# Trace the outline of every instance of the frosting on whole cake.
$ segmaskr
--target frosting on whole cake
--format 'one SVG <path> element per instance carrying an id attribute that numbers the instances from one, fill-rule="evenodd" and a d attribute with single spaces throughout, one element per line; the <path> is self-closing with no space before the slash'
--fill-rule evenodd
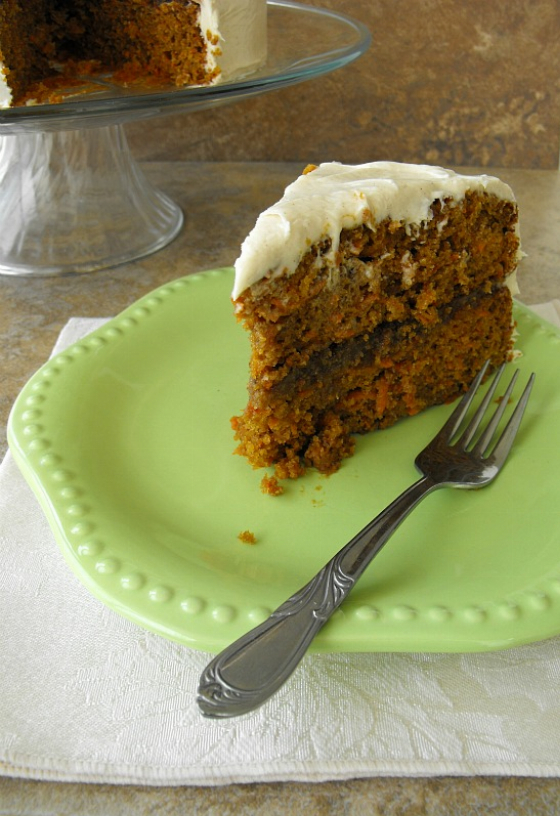
<path id="1" fill-rule="evenodd" d="M 223 82 L 254 71 L 265 62 L 267 50 L 266 13 L 266 0 L 203 0 L 200 4 L 200 28 L 208 47 L 208 66 L 211 71 L 215 66 L 220 70 L 214 82 Z"/>
<path id="2" fill-rule="evenodd" d="M 242 244 L 240 256 L 235 264 L 235 280 L 232 296 L 234 301 L 248 288 L 261 279 L 293 274 L 304 253 L 318 241 L 329 238 L 331 245 L 328 255 L 334 260 L 341 230 L 364 224 L 374 229 L 376 224 L 387 218 L 404 223 L 410 232 L 432 219 L 431 205 L 436 200 L 450 199 L 457 202 L 463 199 L 467 191 L 486 192 L 505 200 L 515 201 L 511 188 L 499 179 L 488 175 L 466 176 L 440 167 L 383 161 L 357 165 L 346 165 L 334 162 L 321 164 L 310 172 L 304 174 L 286 188 L 283 198 L 260 215 L 255 226 Z M 515 281 L 510 279 L 509 286 L 515 292 Z"/>
<path id="3" fill-rule="evenodd" d="M 12 101 L 12 94 L 4 75 L 3 68 L 3 64 L 0 60 L 0 109 L 10 108 Z"/>

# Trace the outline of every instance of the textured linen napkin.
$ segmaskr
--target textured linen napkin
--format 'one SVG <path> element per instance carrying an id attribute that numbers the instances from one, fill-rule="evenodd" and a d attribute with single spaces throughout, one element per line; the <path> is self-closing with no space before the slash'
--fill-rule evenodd
<path id="1" fill-rule="evenodd" d="M 203 719 L 194 701 L 199 677 L 210 656 L 167 641 L 118 616 L 91 596 L 67 567 L 36 500 L 8 452 L 0 470 L 0 774 L 65 781 L 158 785 L 209 785 L 286 780 L 313 781 L 387 775 L 427 776 L 489 774 L 560 776 L 560 637 L 519 648 L 487 654 L 340 654 L 307 656 L 296 673 L 271 701 L 254 713 L 222 722 Z M 69 321 L 54 351 L 59 351 L 104 321 L 78 318 Z M 560 300 L 534 307 L 540 315 L 560 326 Z"/>

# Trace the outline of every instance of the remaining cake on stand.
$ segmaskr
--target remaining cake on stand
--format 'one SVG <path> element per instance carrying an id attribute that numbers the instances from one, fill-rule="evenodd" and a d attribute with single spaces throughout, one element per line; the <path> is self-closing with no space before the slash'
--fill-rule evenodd
<path id="1" fill-rule="evenodd" d="M 60 90 L 71 88 L 76 78 L 110 72 L 113 81 L 125 84 L 153 81 L 161 85 L 206 85 L 239 77 L 257 69 L 266 60 L 266 0 L 159 0 L 24 0 L 3 0 L 0 4 L 0 59 L 4 67 L 0 77 L 0 107 L 25 104 L 61 101 Z"/>
<path id="2" fill-rule="evenodd" d="M 282 200 L 260 215 L 237 260 L 233 298 L 237 317 L 251 334 L 249 401 L 242 415 L 231 419 L 240 452 L 255 467 L 274 466 L 278 478 L 299 477 L 309 465 L 324 473 L 333 473 L 354 449 L 353 434 L 384 428 L 431 405 L 451 401 L 466 389 L 487 358 L 494 367 L 512 356 L 512 296 L 519 253 L 518 212 L 511 188 L 493 176 L 464 176 L 442 168 L 386 162 L 354 166 L 331 163 L 309 168 L 286 191 Z"/>

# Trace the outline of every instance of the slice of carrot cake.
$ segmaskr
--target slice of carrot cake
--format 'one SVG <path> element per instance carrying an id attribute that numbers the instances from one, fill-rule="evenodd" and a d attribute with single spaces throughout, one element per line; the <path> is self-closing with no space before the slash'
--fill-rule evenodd
<path id="1" fill-rule="evenodd" d="M 309 168 L 287 188 L 282 199 L 260 215 L 235 264 L 235 281 L 232 297 L 237 317 L 251 335 L 249 398 L 243 414 L 232 419 L 239 452 L 255 467 L 274 466 L 277 478 L 298 477 L 309 465 L 324 473 L 333 473 L 354 449 L 353 435 L 388 426 L 431 405 L 447 402 L 464 392 L 487 358 L 494 367 L 512 356 L 512 302 L 519 251 L 518 212 L 511 188 L 495 177 L 462 175 L 438 167 L 384 162 L 352 166 L 332 162 Z"/>

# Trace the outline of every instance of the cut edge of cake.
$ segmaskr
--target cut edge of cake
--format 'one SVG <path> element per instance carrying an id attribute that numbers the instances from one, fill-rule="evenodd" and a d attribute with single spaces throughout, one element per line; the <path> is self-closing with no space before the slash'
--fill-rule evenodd
<path id="1" fill-rule="evenodd" d="M 78 0 L 71 4 L 64 0 L 28 1 L 25 10 L 18 0 L 4 0 L 0 5 L 0 108 L 62 101 L 65 97 L 64 90 L 80 84 L 79 75 L 112 73 L 116 83 L 125 86 L 144 81 L 155 81 L 179 87 L 190 85 L 211 85 L 239 79 L 254 72 L 267 61 L 266 0 L 242 0 L 234 5 L 228 0 L 136 0 L 128 3 L 124 0 Z M 62 41 L 67 49 L 69 40 L 73 42 L 70 55 L 59 50 Z M 106 45 L 92 47 L 94 38 L 100 42 L 107 37 Z"/>

